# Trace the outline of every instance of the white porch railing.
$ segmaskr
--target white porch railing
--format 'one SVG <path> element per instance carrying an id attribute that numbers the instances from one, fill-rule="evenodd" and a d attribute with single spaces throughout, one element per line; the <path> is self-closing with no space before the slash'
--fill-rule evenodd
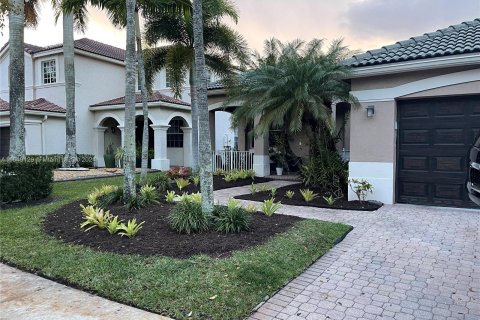
<path id="1" fill-rule="evenodd" d="M 213 152 L 212 153 L 212 162 L 213 170 L 221 169 L 225 171 L 240 170 L 249 170 L 253 169 L 253 159 L 254 153 L 249 151 L 218 150 Z"/>

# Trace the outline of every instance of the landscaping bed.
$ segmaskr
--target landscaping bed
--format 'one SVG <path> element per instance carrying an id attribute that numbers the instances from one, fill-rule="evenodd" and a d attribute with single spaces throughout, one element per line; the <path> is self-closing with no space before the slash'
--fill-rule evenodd
<path id="1" fill-rule="evenodd" d="M 151 234 L 147 222 L 135 237 L 128 239 L 103 231 L 105 237 L 111 237 L 110 241 L 117 241 L 117 252 L 103 251 L 95 228 L 87 232 L 81 230 L 78 222 L 70 216 L 82 214 L 78 205 L 95 188 L 107 184 L 122 185 L 122 178 L 114 178 L 55 183 L 53 187 L 52 202 L 25 207 L 3 210 L 0 216 L 0 261 L 54 280 L 116 301 L 177 319 L 242 319 L 247 317 L 257 305 L 298 275 L 325 253 L 340 239 L 351 230 L 351 226 L 335 223 L 281 216 L 263 217 L 252 217 L 251 228 L 260 228 L 263 219 L 277 219 L 278 229 L 270 222 L 264 225 L 274 230 L 268 236 L 266 230 L 257 246 L 247 248 L 246 244 L 230 244 L 230 242 L 241 242 L 235 238 L 249 233 L 229 234 L 227 239 L 221 234 L 213 232 L 217 238 L 217 251 L 211 255 L 187 253 L 182 259 L 163 255 L 139 255 L 129 243 L 142 242 L 145 247 L 151 244 L 141 238 Z M 62 240 L 45 232 L 50 220 L 55 215 L 64 222 Z M 89 236 L 99 241 L 97 246 L 79 245 L 64 240 L 79 231 L 85 237 Z M 179 250 L 180 246 L 168 237 L 167 229 L 157 229 L 156 237 L 164 242 L 165 249 L 168 245 Z M 121 208 L 112 206 L 112 214 L 133 217 L 138 213 L 128 213 Z M 228 254 L 222 253 L 221 245 L 234 247 L 242 250 L 229 249 Z M 199 234 L 184 235 L 194 240 Z M 162 215 L 156 212 L 154 216 L 161 220 Z M 202 245 L 197 241 L 189 240 L 188 242 Z M 145 212 L 141 219 L 152 213 Z"/>
<path id="2" fill-rule="evenodd" d="M 381 203 L 365 201 L 349 201 L 345 197 L 338 199 L 330 206 L 323 197 L 321 190 L 314 188 L 308 188 L 301 184 L 295 184 L 276 189 L 275 202 L 281 201 L 280 202 L 285 205 L 306 206 L 335 209 L 349 210 L 370 211 L 374 211 L 380 208 L 382 205 Z M 247 194 L 234 197 L 238 199 L 263 202 L 263 201 L 271 198 L 272 196 L 270 191 L 260 192 L 262 191 L 258 191 L 254 194 Z M 309 189 L 318 195 L 316 198 L 308 202 L 305 201 L 301 193 L 301 189 Z M 293 191 L 294 195 L 291 199 L 285 196 L 287 191 Z"/>
<path id="3" fill-rule="evenodd" d="M 86 201 L 81 200 L 73 202 L 62 207 L 47 216 L 44 222 L 44 230 L 49 234 L 65 242 L 84 245 L 100 251 L 105 251 L 123 254 L 135 254 L 147 256 L 154 255 L 159 255 L 177 258 L 185 258 L 195 255 L 203 254 L 218 258 L 228 256 L 235 250 L 245 250 L 263 243 L 274 236 L 285 232 L 291 229 L 295 223 L 303 219 L 298 217 L 283 215 L 276 215 L 268 217 L 259 212 L 251 214 L 249 230 L 236 233 L 222 233 L 211 231 L 192 234 L 181 234 L 171 229 L 167 221 L 167 217 L 174 204 L 161 203 L 147 206 L 137 210 L 130 211 L 124 206 L 116 204 L 108 208 L 113 214 L 118 215 L 119 219 L 126 220 L 134 218 L 145 223 L 138 235 L 131 239 L 112 235 L 105 231 L 94 228 L 86 232 L 78 226 L 84 221 L 79 204 L 88 205 Z"/>
<path id="4" fill-rule="evenodd" d="M 253 183 L 255 184 L 268 182 L 273 180 L 272 179 L 261 177 L 255 177 L 253 180 L 249 178 L 245 179 L 241 179 L 234 181 L 230 181 L 228 182 L 224 180 L 223 176 L 215 175 L 217 176 L 213 176 L 213 188 L 215 191 L 218 190 L 250 185 Z M 191 183 L 186 187 L 181 190 L 179 190 L 174 181 L 169 189 L 174 191 L 178 194 L 182 194 L 183 192 L 192 193 L 200 192 L 200 188 Z"/>

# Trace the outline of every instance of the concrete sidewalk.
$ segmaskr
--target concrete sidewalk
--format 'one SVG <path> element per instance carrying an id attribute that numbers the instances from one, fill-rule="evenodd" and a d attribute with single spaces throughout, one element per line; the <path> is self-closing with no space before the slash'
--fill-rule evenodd
<path id="1" fill-rule="evenodd" d="M 40 277 L 5 265 L 0 263 L 0 319 L 31 320 L 78 320 L 123 319 L 162 320 L 168 320 L 168 318 L 114 302 Z"/>

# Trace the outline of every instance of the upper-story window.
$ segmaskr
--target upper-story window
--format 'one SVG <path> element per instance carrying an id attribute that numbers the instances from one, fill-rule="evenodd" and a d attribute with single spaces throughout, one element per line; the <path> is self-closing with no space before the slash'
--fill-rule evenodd
<path id="1" fill-rule="evenodd" d="M 42 61 L 42 82 L 43 84 L 47 84 L 56 83 L 56 61 L 54 59 L 50 60 Z"/>

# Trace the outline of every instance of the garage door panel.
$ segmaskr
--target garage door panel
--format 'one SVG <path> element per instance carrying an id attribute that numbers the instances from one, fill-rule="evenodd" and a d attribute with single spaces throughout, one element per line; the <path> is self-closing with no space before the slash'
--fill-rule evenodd
<path id="1" fill-rule="evenodd" d="M 467 154 L 473 140 L 480 130 L 480 95 L 452 97 L 403 101 L 398 101 L 398 137 L 397 176 L 396 193 L 398 202 L 432 205 L 469 207 L 474 205 L 468 198 L 465 186 L 467 175 Z"/>

